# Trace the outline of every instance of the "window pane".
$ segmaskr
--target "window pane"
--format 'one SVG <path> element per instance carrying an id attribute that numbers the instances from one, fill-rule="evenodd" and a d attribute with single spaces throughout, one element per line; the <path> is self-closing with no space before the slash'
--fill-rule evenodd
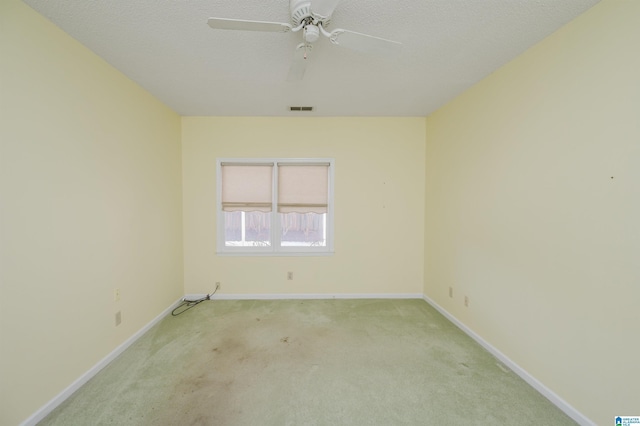
<path id="1" fill-rule="evenodd" d="M 284 247 L 291 247 L 295 246 L 302 247 L 326 247 L 326 213 L 319 214 L 315 213 L 280 213 L 281 231 L 281 245 Z"/>
<path id="2" fill-rule="evenodd" d="M 271 246 L 270 235 L 270 222 L 271 214 L 267 212 L 253 211 L 249 212 L 241 211 L 235 211 L 231 212 L 224 212 L 224 222 L 225 246 L 230 247 L 239 246 L 243 247 L 250 246 Z"/>

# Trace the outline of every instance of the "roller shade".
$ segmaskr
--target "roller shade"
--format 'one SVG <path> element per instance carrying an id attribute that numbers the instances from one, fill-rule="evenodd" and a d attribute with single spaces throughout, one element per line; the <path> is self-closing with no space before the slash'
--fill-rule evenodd
<path id="1" fill-rule="evenodd" d="M 223 163 L 221 166 L 222 190 L 222 210 L 227 212 L 238 211 L 257 211 L 268 212 L 272 211 L 272 189 L 273 163 L 257 164 L 227 164 Z"/>
<path id="2" fill-rule="evenodd" d="M 283 213 L 289 213 L 293 212 L 302 213 L 326 213 L 328 204 L 328 182 L 329 164 L 312 164 L 278 163 L 278 212 Z"/>

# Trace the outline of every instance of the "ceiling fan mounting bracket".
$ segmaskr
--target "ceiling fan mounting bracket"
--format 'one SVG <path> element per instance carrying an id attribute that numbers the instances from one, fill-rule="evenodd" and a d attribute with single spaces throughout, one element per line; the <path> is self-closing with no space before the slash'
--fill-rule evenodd
<path id="1" fill-rule="evenodd" d="M 294 28 L 304 24 L 304 25 L 321 23 L 326 28 L 330 22 L 330 17 L 321 17 L 312 13 L 311 8 L 311 0 L 290 0 L 291 21 Z"/>

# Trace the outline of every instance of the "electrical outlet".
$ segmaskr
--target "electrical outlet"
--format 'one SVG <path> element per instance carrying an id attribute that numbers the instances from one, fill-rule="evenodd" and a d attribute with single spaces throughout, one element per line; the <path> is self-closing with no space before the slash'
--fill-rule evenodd
<path id="1" fill-rule="evenodd" d="M 453 288 L 451 287 L 449 287 L 449 297 L 452 298 L 453 298 Z"/>
<path id="2" fill-rule="evenodd" d="M 120 325 L 122 320 L 121 317 L 121 311 L 117 311 L 115 314 L 115 326 L 119 326 Z"/>
<path id="3" fill-rule="evenodd" d="M 469 298 L 470 297 L 466 296 L 464 298 L 464 303 L 465 307 L 468 307 L 469 305 Z"/>
<path id="4" fill-rule="evenodd" d="M 293 280 L 293 271 L 292 273 L 291 271 L 287 273 L 287 280 Z"/>
<path id="5" fill-rule="evenodd" d="M 120 289 L 118 288 L 117 287 L 114 291 L 114 301 L 120 301 L 121 297 Z"/>

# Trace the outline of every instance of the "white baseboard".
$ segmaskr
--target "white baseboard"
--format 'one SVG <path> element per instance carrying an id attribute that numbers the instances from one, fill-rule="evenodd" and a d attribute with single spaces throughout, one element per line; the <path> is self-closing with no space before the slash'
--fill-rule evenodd
<path id="1" fill-rule="evenodd" d="M 374 294 L 346 293 L 332 294 L 302 293 L 298 294 L 282 293 L 276 294 L 215 294 L 211 299 L 228 300 L 273 300 L 318 299 L 422 299 L 424 294 L 418 293 L 388 293 Z M 192 300 L 206 296 L 206 294 L 192 294 L 185 297 Z"/>
<path id="2" fill-rule="evenodd" d="M 526 371 L 489 343 L 461 322 L 455 317 L 430 298 L 425 295 L 422 298 L 450 321 L 484 348 L 541 394 L 579 424 L 583 426 L 596 426 L 596 424 L 589 419 Z"/>
<path id="3" fill-rule="evenodd" d="M 206 297 L 208 295 L 206 294 L 185 294 L 185 295 L 180 301 L 186 300 L 193 301 L 201 299 Z M 216 296 L 212 297 L 212 299 L 218 298 L 217 294 Z"/>
<path id="4" fill-rule="evenodd" d="M 43 419 L 76 391 L 86 383 L 143 335 L 152 327 L 169 314 L 183 300 L 181 298 L 166 309 L 146 325 L 115 349 L 109 354 L 76 380 L 59 394 L 43 406 L 23 422 L 20 426 L 34 426 Z"/>

